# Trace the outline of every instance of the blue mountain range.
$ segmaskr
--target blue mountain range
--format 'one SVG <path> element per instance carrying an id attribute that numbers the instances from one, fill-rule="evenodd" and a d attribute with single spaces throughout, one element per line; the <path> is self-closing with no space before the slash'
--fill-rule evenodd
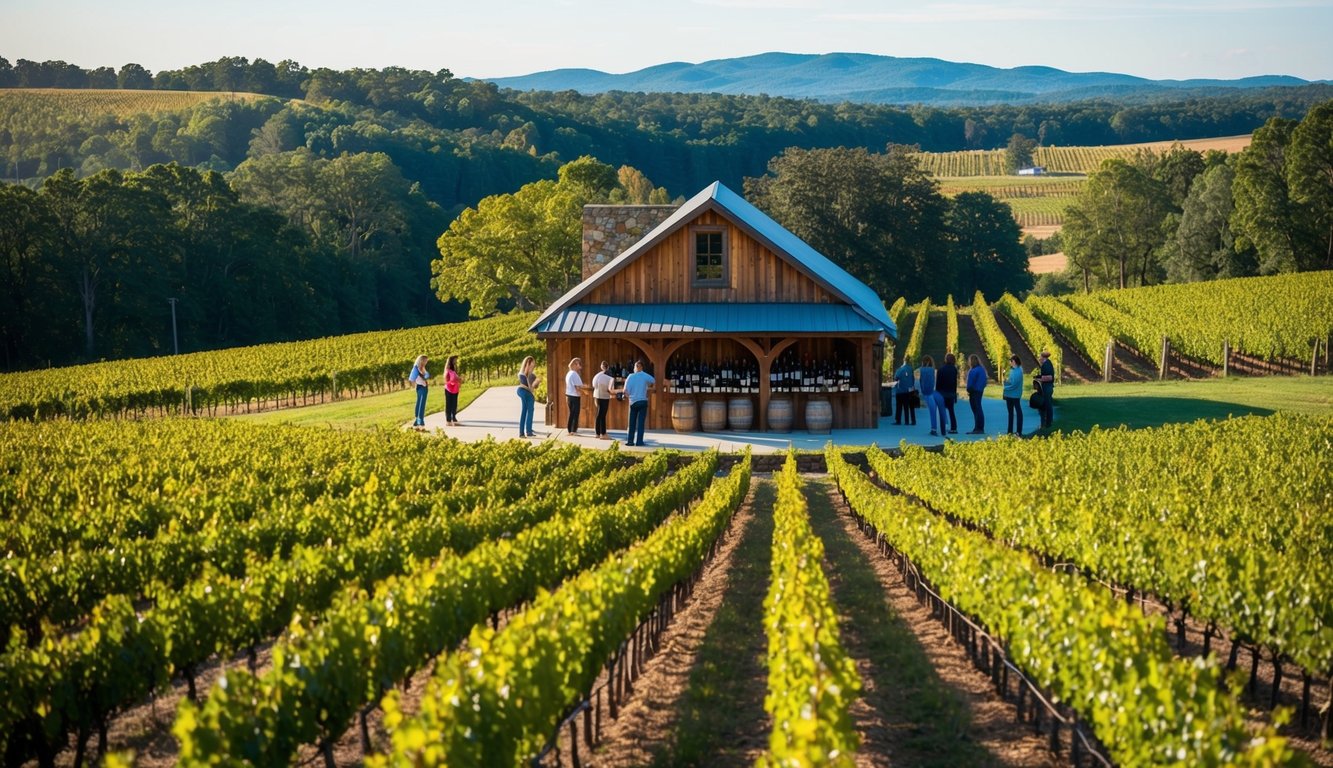
<path id="1" fill-rule="evenodd" d="M 588 94 L 612 91 L 745 94 L 814 99 L 829 102 L 846 101 L 893 104 L 983 105 L 996 103 L 1059 102 L 1105 97 L 1125 99 L 1180 96 L 1182 91 L 1204 94 L 1230 89 L 1309 85 L 1309 81 L 1279 74 L 1233 79 L 1154 80 L 1109 72 L 1072 72 L 1041 66 L 1002 68 L 930 58 L 908 58 L 856 53 L 800 54 L 774 52 L 694 63 L 672 62 L 618 75 L 590 69 L 559 69 L 519 76 L 487 79 L 501 87 L 519 90 L 557 91 L 572 90 Z"/>

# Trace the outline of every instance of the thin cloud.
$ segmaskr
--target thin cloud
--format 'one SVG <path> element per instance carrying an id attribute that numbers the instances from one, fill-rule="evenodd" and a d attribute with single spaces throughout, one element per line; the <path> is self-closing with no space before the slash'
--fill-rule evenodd
<path id="1" fill-rule="evenodd" d="M 1072 19 L 1077 15 L 1081 18 L 1086 18 L 1086 11 L 1075 14 L 1057 8 L 1032 6 L 1005 7 L 994 5 L 969 5 L 941 4 L 900 11 L 822 14 L 820 20 L 841 22 L 890 23 L 952 23 L 962 21 L 978 22 L 997 21 L 1043 21 Z"/>
<path id="2" fill-rule="evenodd" d="M 777 10 L 812 9 L 820 7 L 818 0 L 693 0 L 695 5 L 703 6 L 752 10 Z"/>

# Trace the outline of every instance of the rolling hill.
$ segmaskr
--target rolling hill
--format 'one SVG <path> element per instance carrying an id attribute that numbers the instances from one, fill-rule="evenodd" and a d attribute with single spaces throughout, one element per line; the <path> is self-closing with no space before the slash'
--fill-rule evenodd
<path id="1" fill-rule="evenodd" d="M 612 91 L 746 94 L 878 103 L 987 104 L 1033 102 L 1059 102 L 1113 96 L 1118 99 L 1143 100 L 1186 93 L 1203 94 L 1235 89 L 1308 85 L 1309 81 L 1285 75 L 1268 75 L 1237 79 L 1152 80 L 1125 74 L 1102 72 L 1075 73 L 1042 66 L 1003 68 L 929 58 L 908 58 L 856 53 L 801 54 L 773 52 L 751 56 L 707 61 L 696 64 L 681 62 L 665 63 L 621 75 L 589 69 L 559 69 L 513 77 L 489 78 L 496 85 L 517 90 L 574 91 L 591 94 Z"/>

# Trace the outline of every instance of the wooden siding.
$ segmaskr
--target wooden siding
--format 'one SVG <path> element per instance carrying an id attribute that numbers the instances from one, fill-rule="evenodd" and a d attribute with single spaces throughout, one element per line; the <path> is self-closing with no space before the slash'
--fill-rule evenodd
<path id="1" fill-rule="evenodd" d="M 706 211 L 689 223 L 680 227 L 663 241 L 594 288 L 579 304 L 774 302 L 779 303 L 842 303 L 817 283 L 758 242 L 746 231 L 715 211 Z M 727 230 L 729 287 L 694 287 L 693 226 L 724 226 Z"/>

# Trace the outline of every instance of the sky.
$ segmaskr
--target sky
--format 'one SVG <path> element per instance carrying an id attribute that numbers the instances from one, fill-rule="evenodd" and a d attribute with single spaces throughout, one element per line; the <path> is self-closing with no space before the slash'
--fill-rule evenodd
<path id="1" fill-rule="evenodd" d="M 1333 0 L 1103 0 L 1099 2 L 1048 0 L 996 0 L 987 3 L 885 0 L 503 0 L 460 2 L 453 0 L 265 0 L 0 0 L 0 55 L 10 61 L 59 59 L 88 68 L 136 62 L 155 72 L 230 56 L 297 61 L 309 67 L 447 69 L 458 77 L 501 77 L 574 66 L 621 73 L 672 61 L 696 62 L 776 51 L 799 53 L 855 52 L 905 57 L 928 57 L 1000 67 L 1043 65 L 1071 71 L 1109 71 L 1156 79 L 1225 78 L 1282 73 L 1312 80 L 1333 78 Z"/>

